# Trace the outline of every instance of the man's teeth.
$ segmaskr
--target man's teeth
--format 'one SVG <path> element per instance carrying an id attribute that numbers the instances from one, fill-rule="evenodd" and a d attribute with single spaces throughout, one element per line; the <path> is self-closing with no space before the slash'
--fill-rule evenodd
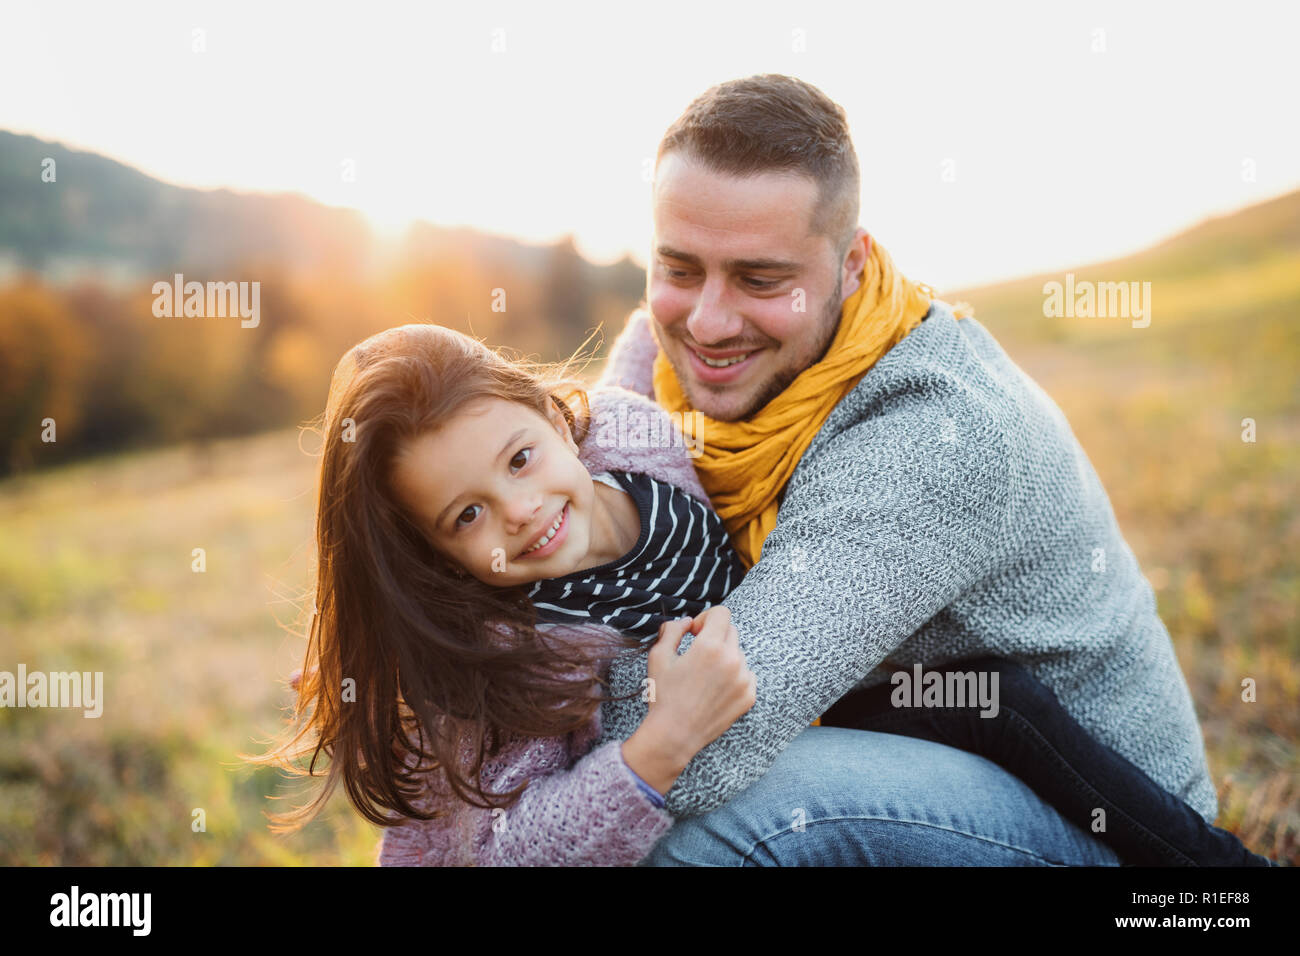
<path id="1" fill-rule="evenodd" d="M 534 545 L 526 549 L 524 553 L 528 553 L 544 546 L 550 541 L 560 526 L 563 522 L 564 514 L 564 508 L 546 534 Z"/>
<path id="2" fill-rule="evenodd" d="M 708 366 L 718 368 L 726 367 L 744 361 L 751 353 L 746 353 L 729 358 L 717 360 L 711 359 L 698 353 L 695 354 Z"/>

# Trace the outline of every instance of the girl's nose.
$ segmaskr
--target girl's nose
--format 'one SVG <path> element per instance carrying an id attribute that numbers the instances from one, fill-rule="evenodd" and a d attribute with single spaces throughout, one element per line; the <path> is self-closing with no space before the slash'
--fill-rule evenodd
<path id="1" fill-rule="evenodd" d="M 538 513 L 542 506 L 544 496 L 539 493 L 529 493 L 521 495 L 517 494 L 506 506 L 506 512 L 507 520 L 511 533 L 517 533 L 528 528 L 538 520 Z"/>

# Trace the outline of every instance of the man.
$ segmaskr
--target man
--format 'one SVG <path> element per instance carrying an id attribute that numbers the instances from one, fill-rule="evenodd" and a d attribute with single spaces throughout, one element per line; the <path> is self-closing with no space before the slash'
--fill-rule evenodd
<path id="1" fill-rule="evenodd" d="M 659 147 L 654 182 L 654 230 L 645 303 L 620 336 L 602 382 L 626 385 L 675 411 L 695 410 L 704 416 L 698 472 L 750 572 L 725 601 L 758 687 L 755 707 L 688 764 L 667 796 L 667 810 L 681 819 L 649 862 L 1115 864 L 1115 853 L 1054 811 L 1014 776 L 975 755 L 920 739 L 810 724 L 846 695 L 888 681 L 890 664 L 910 672 L 976 656 L 1014 658 L 1052 691 L 1077 723 L 1212 822 L 1218 806 L 1189 692 L 1149 587 L 1119 530 L 1099 479 L 1058 408 L 973 318 L 962 318 L 905 277 L 858 223 L 860 177 L 843 110 L 802 80 L 770 74 L 722 84 L 701 95 L 669 129 Z M 604 740 L 631 735 L 647 711 L 636 690 L 646 675 L 644 655 L 620 659 L 611 671 L 612 691 L 633 696 L 604 706 Z M 815 842 L 804 833 L 816 822 L 828 838 Z"/>

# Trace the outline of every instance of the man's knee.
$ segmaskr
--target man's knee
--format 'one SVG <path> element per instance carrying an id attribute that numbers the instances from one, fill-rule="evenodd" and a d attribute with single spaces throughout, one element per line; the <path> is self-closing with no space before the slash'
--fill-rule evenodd
<path id="1" fill-rule="evenodd" d="M 653 851 L 647 865 L 1113 865 L 1118 862 L 1112 851 L 1065 820 L 1018 779 L 981 757 L 925 740 L 843 728 L 813 727 L 798 735 L 765 775 L 728 803 L 710 813 L 680 821 Z"/>

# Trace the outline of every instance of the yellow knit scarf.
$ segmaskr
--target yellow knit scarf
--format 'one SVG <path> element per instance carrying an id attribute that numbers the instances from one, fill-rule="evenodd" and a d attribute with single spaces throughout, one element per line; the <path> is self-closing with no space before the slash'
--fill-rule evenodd
<path id="1" fill-rule="evenodd" d="M 693 411 L 665 354 L 661 349 L 652 368 L 656 401 L 679 421 L 694 426 L 692 440 L 702 453 L 694 461 L 701 483 L 728 530 L 733 546 L 747 569 L 758 561 L 765 538 L 775 526 L 779 497 L 803 454 L 832 410 L 882 356 L 919 324 L 931 306 L 933 291 L 902 276 L 880 244 L 868 238 L 870 246 L 860 286 L 843 304 L 838 330 L 824 358 L 805 370 L 780 394 L 748 420 L 723 423 Z M 970 313 L 964 303 L 953 311 L 959 318 Z"/>

